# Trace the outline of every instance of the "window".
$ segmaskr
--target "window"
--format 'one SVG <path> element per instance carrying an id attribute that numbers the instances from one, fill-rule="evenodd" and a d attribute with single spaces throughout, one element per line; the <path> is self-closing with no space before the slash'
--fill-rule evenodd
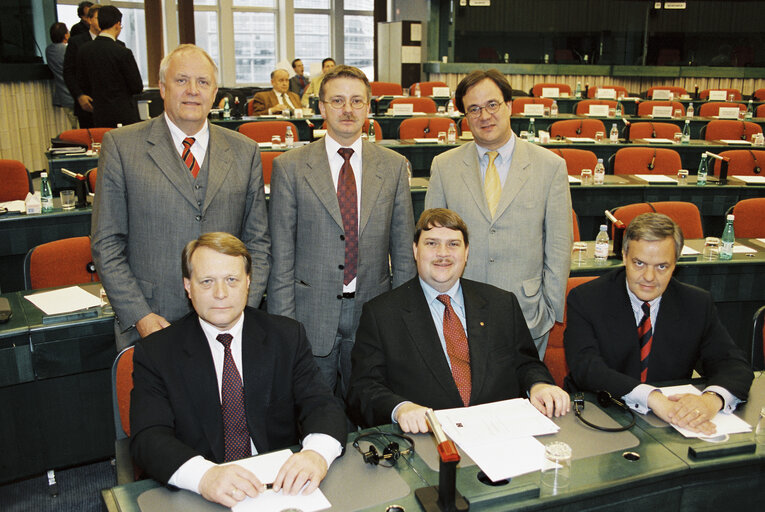
<path id="1" fill-rule="evenodd" d="M 370 80 L 374 80 L 374 25 L 373 16 L 347 15 L 344 18 L 344 63 L 348 65 L 360 68 L 367 76 Z"/>
<path id="2" fill-rule="evenodd" d="M 276 41 L 275 14 L 264 12 L 239 12 L 234 17 L 234 34 L 236 69 L 236 83 L 269 83 L 270 75 L 276 64 Z"/>

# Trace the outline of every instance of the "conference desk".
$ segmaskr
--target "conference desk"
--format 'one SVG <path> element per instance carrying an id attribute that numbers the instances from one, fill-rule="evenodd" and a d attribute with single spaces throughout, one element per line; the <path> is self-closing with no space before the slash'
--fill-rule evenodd
<path id="1" fill-rule="evenodd" d="M 240 118 L 221 119 L 220 117 L 210 116 L 209 121 L 213 124 L 225 127 L 236 131 L 240 125 L 251 122 L 286 121 L 293 123 L 296 127 L 298 140 L 303 141 L 313 141 L 313 129 L 321 126 L 324 120 L 321 116 L 315 115 L 310 117 L 300 118 L 293 117 L 287 118 L 279 116 L 244 116 Z"/>

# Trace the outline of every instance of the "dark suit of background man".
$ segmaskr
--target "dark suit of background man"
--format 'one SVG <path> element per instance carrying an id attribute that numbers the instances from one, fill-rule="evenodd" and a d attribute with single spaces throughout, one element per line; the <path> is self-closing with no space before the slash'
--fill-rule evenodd
<path id="1" fill-rule="evenodd" d="M 78 53 L 77 75 L 81 90 L 90 92 L 92 99 L 94 124 L 99 127 L 115 127 L 119 124 L 126 125 L 135 123 L 140 120 L 134 95 L 143 91 L 143 84 L 139 69 L 132 52 L 117 40 L 122 28 L 122 14 L 115 6 L 107 5 L 99 9 L 99 26 L 101 30 L 98 37 L 91 42 L 84 44 Z"/>
<path id="2" fill-rule="evenodd" d="M 350 375 L 350 354 L 362 305 L 370 299 L 408 280 L 415 272 L 410 246 L 413 234 L 413 214 L 405 158 L 392 151 L 361 139 L 362 128 L 369 112 L 370 86 L 364 72 L 349 66 L 339 66 L 326 74 L 320 91 L 320 110 L 327 123 L 327 135 L 321 140 L 285 153 L 274 161 L 269 209 L 269 222 L 273 239 L 273 269 L 269 280 L 267 305 L 269 312 L 295 318 L 304 324 L 318 365 L 331 388 L 337 387 L 344 395 Z"/>
<path id="3" fill-rule="evenodd" d="M 368 302 L 364 307 L 352 355 L 352 374 L 349 404 L 353 411 L 360 413 L 363 425 L 370 426 L 396 421 L 404 432 L 426 432 L 425 408 L 442 409 L 473 405 L 527 396 L 536 408 L 550 417 L 565 414 L 570 408 L 569 396 L 554 384 L 550 373 L 538 357 L 518 302 L 513 294 L 492 286 L 460 278 L 468 258 L 468 228 L 456 213 L 445 209 L 433 209 L 424 211 L 416 225 L 413 249 L 419 275 L 403 285 Z"/>
<path id="4" fill-rule="evenodd" d="M 279 114 L 285 110 L 293 111 L 296 109 L 302 108 L 299 96 L 289 90 L 289 75 L 287 71 L 283 69 L 277 69 L 271 72 L 271 82 L 273 89 L 270 91 L 262 91 L 255 94 L 253 98 L 253 115 Z"/>
<path id="5" fill-rule="evenodd" d="M 78 4 L 77 14 L 80 19 L 80 21 L 72 26 L 70 30 L 70 34 L 72 37 L 81 34 L 87 33 L 90 27 L 87 16 L 89 8 L 94 4 L 89 1 L 83 1 Z"/>
<path id="6" fill-rule="evenodd" d="M 749 363 L 743 353 L 735 344 L 719 320 L 710 294 L 706 291 L 677 281 L 672 275 L 683 245 L 683 236 L 678 226 L 666 215 L 650 213 L 637 216 L 627 228 L 624 239 L 623 256 L 625 267 L 610 272 L 593 281 L 574 288 L 568 295 L 567 325 L 564 341 L 567 362 L 570 369 L 569 387 L 592 391 L 605 390 L 626 400 L 628 404 L 644 414 L 649 409 L 665 421 L 708 434 L 716 429 L 709 421 L 720 409 L 730 414 L 740 401 L 746 400 L 753 376 Z M 694 367 L 707 379 L 707 387 L 701 396 L 686 394 L 667 398 L 650 383 L 691 378 Z"/>
<path id="7" fill-rule="evenodd" d="M 87 12 L 89 28 L 87 32 L 71 36 L 67 45 L 64 61 L 63 74 L 67 87 L 74 100 L 74 113 L 78 119 L 80 128 L 89 128 L 94 127 L 92 115 L 92 97 L 80 87 L 78 79 L 78 54 L 81 47 L 97 37 L 100 31 L 98 23 L 98 13 L 101 5 L 92 5 Z"/>
<path id="8" fill-rule="evenodd" d="M 572 238 L 571 202 L 565 161 L 547 150 L 516 137 L 510 126 L 512 88 L 504 75 L 495 69 L 471 72 L 457 86 L 455 99 L 457 108 L 465 115 L 475 141 L 447 151 L 433 159 L 429 184 L 425 200 L 425 208 L 448 208 L 458 213 L 467 223 L 472 239 L 472 257 L 466 266 L 465 277 L 490 284 L 514 293 L 520 304 L 541 359 L 546 349 L 548 333 L 556 321 L 562 321 L 566 286 L 569 273 Z"/>
<path id="9" fill-rule="evenodd" d="M 311 80 L 304 74 L 304 65 L 300 59 L 294 59 L 291 64 L 295 74 L 291 79 L 290 77 L 289 90 L 302 98 L 304 92 Z"/>
<path id="10" fill-rule="evenodd" d="M 160 68 L 160 92 L 164 102 L 164 116 L 109 132 L 104 137 L 97 179 L 98 196 L 94 200 L 91 240 L 94 261 L 117 317 L 116 332 L 118 348 L 122 348 L 184 316 L 191 309 L 182 288 L 180 263 L 174 255 L 180 254 L 186 243 L 209 231 L 224 231 L 238 236 L 246 245 L 254 261 L 249 304 L 255 307 L 261 302 L 268 276 L 270 241 L 268 231 L 260 155 L 257 144 L 235 131 L 208 124 L 207 117 L 216 93 L 217 68 L 209 55 L 194 45 L 181 45 L 163 59 Z"/>
<path id="11" fill-rule="evenodd" d="M 248 496 L 264 491 L 264 485 L 251 473 L 240 466 L 219 464 L 302 443 L 302 451 L 292 455 L 281 469 L 274 483 L 274 489 L 294 494 L 310 479 L 309 493 L 318 487 L 332 461 L 340 455 L 346 439 L 345 418 L 342 406 L 323 381 L 313 360 L 303 327 L 298 322 L 247 307 L 251 260 L 247 247 L 235 237 L 226 233 L 208 233 L 187 245 L 183 252 L 183 282 L 195 311 L 167 328 L 138 343 L 134 355 L 134 387 L 131 394 L 131 452 L 137 465 L 158 481 L 200 493 L 207 499 L 231 506 Z"/>

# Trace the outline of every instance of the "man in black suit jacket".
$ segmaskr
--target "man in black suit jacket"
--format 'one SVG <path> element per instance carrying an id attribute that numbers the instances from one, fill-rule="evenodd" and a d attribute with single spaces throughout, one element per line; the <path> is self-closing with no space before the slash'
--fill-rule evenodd
<path id="1" fill-rule="evenodd" d="M 564 345 L 570 373 L 567 379 L 568 387 L 592 391 L 605 390 L 615 396 L 623 397 L 630 406 L 643 413 L 649 409 L 665 421 L 707 434 L 716 430 L 710 421 L 718 411 L 731 412 L 740 401 L 746 400 L 753 376 L 749 363 L 720 322 L 710 294 L 706 291 L 677 281 L 672 275 L 683 245 L 682 231 L 670 218 L 661 214 L 650 213 L 638 216 L 630 224 L 624 236 L 623 259 L 626 267 L 610 272 L 593 281 L 574 288 L 569 294 Z M 703 395 L 684 394 L 667 397 L 649 383 L 691 378 L 694 367 L 708 380 Z M 650 325 L 650 331 L 640 339 L 638 332 L 646 310 L 651 311 L 644 325 Z"/>
<path id="2" fill-rule="evenodd" d="M 89 8 L 94 4 L 92 2 L 85 0 L 87 1 L 81 1 L 78 5 L 77 14 L 80 19 L 80 21 L 71 27 L 70 32 L 70 36 L 72 37 L 80 34 L 84 34 L 88 32 L 90 27 L 88 15 Z"/>
<path id="3" fill-rule="evenodd" d="M 88 31 L 76 35 L 72 34 L 68 42 L 64 58 L 63 73 L 64 80 L 69 91 L 74 100 L 74 113 L 78 119 L 80 128 L 90 128 L 95 126 L 92 115 L 92 97 L 81 88 L 78 81 L 78 54 L 82 46 L 90 42 L 96 38 L 100 31 L 98 23 L 98 12 L 101 5 L 92 5 L 88 10 L 87 16 L 89 27 Z"/>
<path id="4" fill-rule="evenodd" d="M 131 453 L 137 465 L 158 481 L 197 492 L 207 499 L 231 507 L 248 496 L 255 497 L 265 487 L 251 472 L 236 464 L 218 465 L 243 456 L 286 448 L 301 441 L 304 449 L 289 458 L 274 481 L 274 489 L 296 494 L 308 481 L 307 493 L 318 487 L 332 461 L 341 454 L 346 437 L 346 420 L 342 406 L 323 381 L 313 359 L 303 326 L 297 322 L 247 307 L 251 258 L 246 246 L 233 235 L 213 231 L 189 243 L 183 251 L 184 286 L 196 312 L 138 342 L 135 348 L 130 417 L 131 431 Z M 225 412 L 230 391 L 240 393 L 240 398 L 231 405 L 238 414 L 238 424 Z M 232 437 L 239 432 L 238 445 Z"/>
<path id="5" fill-rule="evenodd" d="M 565 414 L 570 406 L 568 394 L 553 384 L 552 376 L 539 358 L 516 297 L 511 293 L 492 286 L 460 278 L 468 256 L 468 228 L 456 213 L 445 209 L 433 209 L 424 211 L 417 224 L 413 248 L 419 275 L 398 288 L 383 294 L 365 304 L 352 353 L 352 372 L 348 403 L 360 416 L 361 423 L 370 426 L 396 421 L 404 432 L 427 432 L 424 415 L 427 408 L 440 409 L 460 407 L 528 396 L 535 407 L 550 417 Z M 446 307 L 440 302 L 447 294 L 467 338 L 469 386 L 467 390 L 463 380 L 459 385 L 454 372 L 463 357 L 454 352 L 444 334 L 444 318 Z"/>
<path id="6" fill-rule="evenodd" d="M 122 28 L 121 22 L 122 14 L 115 6 L 107 5 L 99 9 L 98 18 L 101 31 L 96 39 L 82 46 L 77 56 L 77 78 L 81 89 L 92 95 L 93 117 L 94 124 L 99 127 L 115 127 L 119 124 L 126 125 L 141 121 L 133 95 L 143 91 L 143 82 L 132 52 L 117 40 Z"/>

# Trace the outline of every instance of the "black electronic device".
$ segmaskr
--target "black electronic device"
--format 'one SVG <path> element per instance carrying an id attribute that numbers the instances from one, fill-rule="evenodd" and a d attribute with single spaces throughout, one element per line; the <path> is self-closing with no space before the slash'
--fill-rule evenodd
<path id="1" fill-rule="evenodd" d="M 353 446 L 362 456 L 365 463 L 373 465 L 380 465 L 384 467 L 390 467 L 395 466 L 397 461 L 402 455 L 406 455 L 414 452 L 414 441 L 411 437 L 393 433 L 388 433 L 374 432 L 359 435 L 353 442 Z M 397 442 L 392 442 L 387 439 L 393 437 L 408 443 L 409 448 L 402 450 Z M 375 440 L 386 444 L 381 455 L 374 444 Z M 367 440 L 370 444 L 365 452 L 359 445 L 360 440 Z M 381 462 L 387 462 L 387 464 L 381 464 Z"/>
<path id="2" fill-rule="evenodd" d="M 598 391 L 597 396 L 598 403 L 602 408 L 606 408 L 612 405 L 616 405 L 630 415 L 631 421 L 628 425 L 621 427 L 605 427 L 594 424 L 585 419 L 582 415 L 582 411 L 585 407 L 585 401 L 582 393 L 576 393 L 573 400 L 574 404 L 575 416 L 586 425 L 598 430 L 609 432 L 620 432 L 628 430 L 635 425 L 636 419 L 633 411 L 622 401 L 614 397 L 608 391 Z"/>

